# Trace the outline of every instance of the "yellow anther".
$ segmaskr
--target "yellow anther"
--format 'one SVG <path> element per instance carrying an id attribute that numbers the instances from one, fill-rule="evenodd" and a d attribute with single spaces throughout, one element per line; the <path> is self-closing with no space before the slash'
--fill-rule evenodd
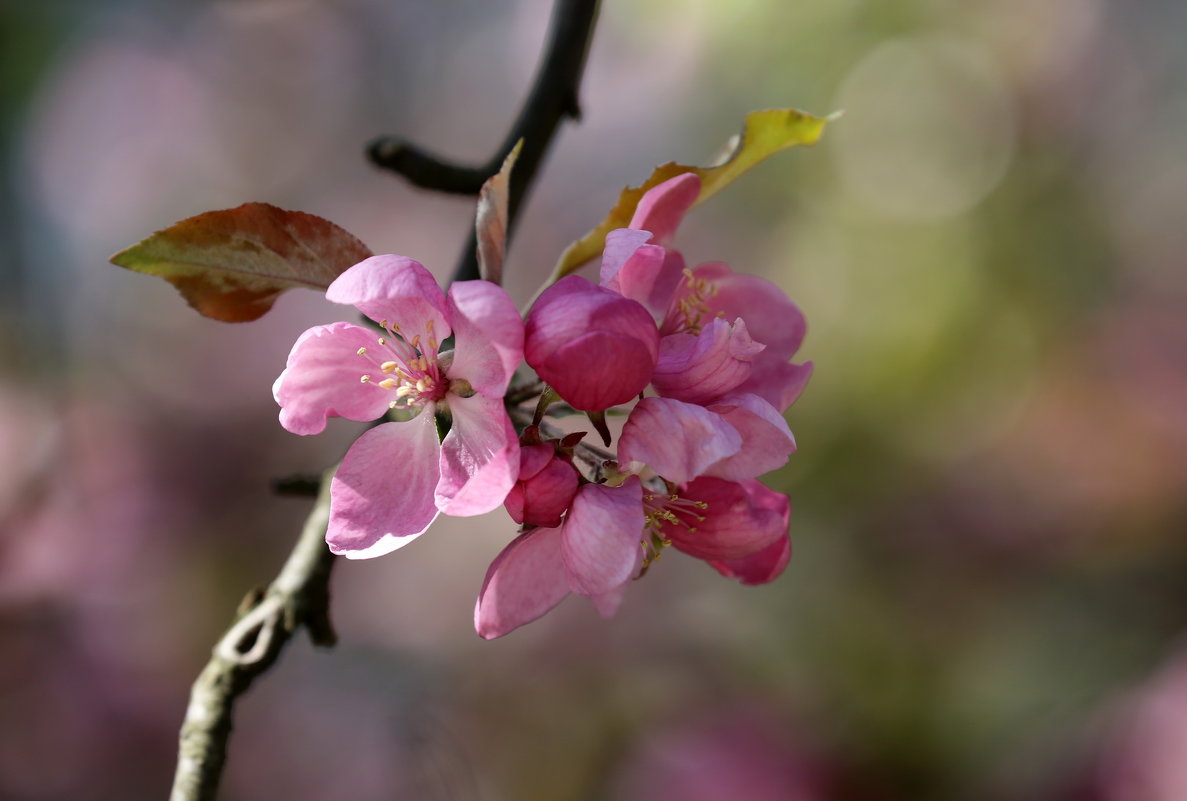
<path id="1" fill-rule="evenodd" d="M 401 399 L 410 395 L 416 391 L 414 387 L 406 385 L 401 385 L 396 390 L 397 397 Z"/>
<path id="2" fill-rule="evenodd" d="M 408 373 L 401 369 L 395 370 L 395 374 L 406 382 L 411 383 L 413 379 Z"/>
<path id="3" fill-rule="evenodd" d="M 409 344 L 415 349 L 419 350 L 420 337 L 419 333 L 410 340 Z"/>
<path id="4" fill-rule="evenodd" d="M 370 381 L 372 376 L 368 375 L 365 374 L 361 376 L 360 381 L 362 383 L 366 383 Z"/>
<path id="5" fill-rule="evenodd" d="M 389 409 L 394 409 L 398 407 L 399 400 L 397 400 L 389 402 Z"/>
<path id="6" fill-rule="evenodd" d="M 359 356 L 365 355 L 366 351 L 366 347 L 360 347 L 356 352 Z"/>
<path id="7" fill-rule="evenodd" d="M 424 393 L 428 387 L 423 379 L 418 379 L 415 384 L 417 391 Z"/>
<path id="8" fill-rule="evenodd" d="M 397 369 L 398 363 L 394 361 L 387 361 L 381 364 L 381 369 L 384 374 L 390 374 Z"/>
<path id="9" fill-rule="evenodd" d="M 385 345 L 387 341 L 385 337 L 378 337 L 377 341 L 379 345 Z"/>
<path id="10" fill-rule="evenodd" d="M 439 346 L 439 342 L 437 341 L 435 337 L 430 337 L 428 341 L 429 349 L 433 351 L 437 350 Z"/>
<path id="11" fill-rule="evenodd" d="M 379 386 L 385 389 L 393 389 L 398 384 L 393 378 L 388 378 L 378 382 L 378 386 Z"/>
<path id="12" fill-rule="evenodd" d="M 431 318 L 426 321 L 425 327 L 427 332 L 432 333 L 434 329 L 434 320 Z"/>

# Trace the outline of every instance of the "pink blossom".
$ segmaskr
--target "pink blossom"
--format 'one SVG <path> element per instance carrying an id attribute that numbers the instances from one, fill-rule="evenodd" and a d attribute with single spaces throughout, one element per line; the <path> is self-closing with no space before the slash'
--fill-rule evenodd
<path id="1" fill-rule="evenodd" d="M 475 607 L 475 629 L 486 640 L 501 636 L 546 614 L 571 592 L 589 596 L 600 613 L 608 617 L 616 612 L 628 582 L 638 572 L 643 556 L 641 545 L 644 527 L 643 492 L 638 478 L 631 476 L 619 487 L 585 483 L 578 491 L 563 521 L 559 527 L 532 529 L 520 535 L 499 554 L 489 568 Z"/>
<path id="2" fill-rule="evenodd" d="M 811 363 L 789 363 L 802 342 L 806 328 L 802 313 L 780 288 L 764 278 L 734 272 L 723 262 L 706 263 L 688 271 L 682 256 L 669 246 L 683 217 L 700 194 L 700 178 L 694 173 L 683 173 L 652 188 L 642 198 L 628 227 L 608 233 L 601 268 L 601 284 L 645 305 L 659 321 L 661 338 L 660 354 L 653 383 L 661 395 L 699 404 L 715 392 L 718 397 L 728 392 L 757 394 L 782 413 L 793 403 L 811 375 Z M 737 382 L 725 391 L 706 380 Z M 685 374 L 688 365 L 702 365 L 698 375 Z"/>
<path id="3" fill-rule="evenodd" d="M 770 582 L 783 571 L 790 557 L 790 540 L 788 534 L 790 503 L 786 495 L 771 490 L 754 479 L 735 482 L 705 476 L 683 485 L 671 496 L 645 496 L 645 503 L 658 528 L 658 532 L 678 550 L 706 561 L 725 576 L 739 579 L 745 584 L 760 584 Z"/>
<path id="4" fill-rule="evenodd" d="M 571 462 L 559 457 L 555 446 L 551 442 L 523 446 L 520 453 L 520 465 L 518 478 L 505 500 L 504 504 L 510 515 L 517 523 L 543 527 L 555 527 L 560 525 L 562 516 L 568 508 L 577 491 L 579 475 Z"/>
<path id="5" fill-rule="evenodd" d="M 332 551 L 354 559 L 378 556 L 400 547 L 424 532 L 440 512 L 461 516 L 482 514 L 501 505 L 519 472 L 519 446 L 503 403 L 503 394 L 522 356 L 523 327 L 513 302 L 502 288 L 485 281 L 456 282 L 446 295 L 421 263 L 397 255 L 371 257 L 345 271 L 327 289 L 328 300 L 354 306 L 385 328 L 385 335 L 345 322 L 311 328 L 298 339 L 274 388 L 283 427 L 299 435 L 320 433 L 331 415 L 359 421 L 375 419 L 391 410 L 407 419 L 370 428 L 351 446 L 333 480 L 327 540 Z M 438 437 L 437 416 L 452 421 L 443 441 Z M 453 335 L 454 350 L 440 352 L 441 342 Z"/>
<path id="6" fill-rule="evenodd" d="M 526 323 L 525 356 L 528 363 L 570 405 L 581 411 L 597 412 L 628 401 L 639 394 L 649 382 L 658 356 L 659 335 L 652 317 L 644 307 L 614 291 L 597 286 L 578 276 L 569 276 L 556 283 L 542 294 L 530 311 Z"/>

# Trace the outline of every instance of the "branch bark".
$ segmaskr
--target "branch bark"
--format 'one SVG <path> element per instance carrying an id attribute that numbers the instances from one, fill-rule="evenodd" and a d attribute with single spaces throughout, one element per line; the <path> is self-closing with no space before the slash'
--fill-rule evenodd
<path id="1" fill-rule="evenodd" d="M 485 164 L 475 167 L 456 164 L 442 159 L 397 137 L 379 137 L 368 146 L 368 155 L 376 165 L 399 173 L 417 186 L 449 192 L 476 195 L 486 179 L 497 172 L 506 156 L 522 137 L 524 144 L 511 177 L 509 197 L 508 232 L 509 238 L 520 207 L 562 120 L 580 118 L 579 89 L 599 6 L 599 0 L 557 0 L 552 15 L 547 47 L 530 92 L 515 122 L 500 146 Z M 472 229 L 454 274 L 454 280 L 471 280 L 479 277 L 476 255 L 476 237 Z"/>
<path id="2" fill-rule="evenodd" d="M 210 801 L 214 799 L 225 762 L 235 699 L 249 688 L 255 678 L 270 668 L 299 627 L 305 626 L 314 645 L 330 647 L 337 641 L 329 617 L 329 577 L 335 558 L 325 545 L 331 471 L 323 476 L 319 496 L 286 563 L 267 590 L 247 596 L 240 615 L 215 646 L 210 660 L 194 683 L 180 736 L 179 756 L 170 801 Z"/>

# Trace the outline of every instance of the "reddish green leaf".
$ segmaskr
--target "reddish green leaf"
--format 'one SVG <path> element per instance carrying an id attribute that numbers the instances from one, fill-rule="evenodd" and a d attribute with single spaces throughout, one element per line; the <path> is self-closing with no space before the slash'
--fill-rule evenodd
<path id="1" fill-rule="evenodd" d="M 504 258 L 506 245 L 510 174 L 524 142 L 520 139 L 506 157 L 499 171 L 485 181 L 480 191 L 476 211 L 477 259 L 481 278 L 501 285 Z"/>
<path id="2" fill-rule="evenodd" d="M 175 286 L 190 305 L 201 314 L 225 322 L 242 322 L 256 319 L 268 311 L 281 292 L 297 286 L 323 291 L 344 270 L 373 254 L 362 242 L 344 229 L 316 215 L 295 211 L 287 211 L 265 203 L 247 203 L 233 209 L 207 212 L 179 222 L 110 257 L 119 266 L 164 278 Z"/>

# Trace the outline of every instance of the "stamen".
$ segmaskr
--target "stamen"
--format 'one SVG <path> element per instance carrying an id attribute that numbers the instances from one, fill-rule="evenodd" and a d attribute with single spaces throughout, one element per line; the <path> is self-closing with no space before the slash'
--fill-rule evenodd
<path id="1" fill-rule="evenodd" d="M 371 380 L 371 376 L 365 374 L 361 376 L 360 381 L 362 383 L 367 383 Z"/>
<path id="2" fill-rule="evenodd" d="M 365 355 L 367 351 L 366 347 L 361 347 L 356 351 L 357 355 L 361 356 Z"/>
<path id="3" fill-rule="evenodd" d="M 397 382 L 393 378 L 388 378 L 378 382 L 378 386 L 379 386 L 385 389 L 392 389 L 397 386 Z"/>
<path id="4" fill-rule="evenodd" d="M 386 345 L 387 341 L 385 337 L 378 337 L 377 341 L 379 345 Z"/>
<path id="5" fill-rule="evenodd" d="M 406 385 L 400 385 L 395 391 L 398 399 L 404 398 L 412 394 L 416 391 L 414 387 Z"/>
<path id="6" fill-rule="evenodd" d="M 394 361 L 387 361 L 381 364 L 380 368 L 384 374 L 390 374 L 397 369 L 398 363 Z"/>

